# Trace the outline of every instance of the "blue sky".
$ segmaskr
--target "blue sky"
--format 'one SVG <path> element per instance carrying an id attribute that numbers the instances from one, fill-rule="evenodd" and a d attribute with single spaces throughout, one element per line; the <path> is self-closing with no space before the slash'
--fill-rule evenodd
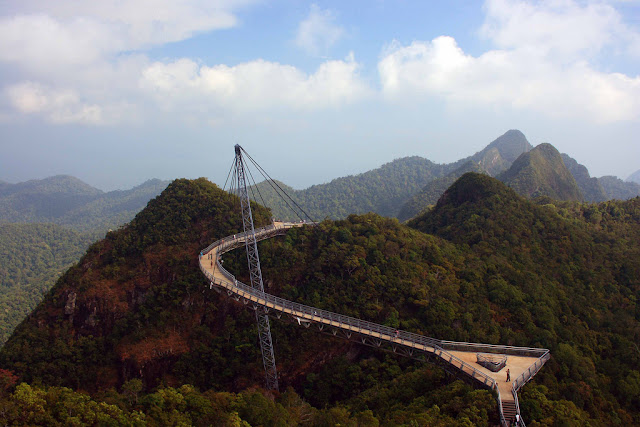
<path id="1" fill-rule="evenodd" d="M 624 178 L 640 168 L 640 76 L 640 3 L 636 1 L 591 1 L 553 0 L 538 2 L 517 0 L 457 1 L 345 1 L 161 0 L 103 0 L 99 2 L 25 0 L 18 2 L 0 0 L 0 180 L 16 182 L 59 174 L 71 174 L 101 189 L 129 188 L 151 178 L 206 177 L 222 185 L 233 156 L 233 144 L 240 143 L 271 175 L 299 189 L 337 177 L 363 172 L 399 157 L 418 155 L 436 162 L 451 162 L 476 152 L 509 129 L 521 129 L 533 145 L 547 141 L 587 166 L 593 176 L 616 175 Z"/>

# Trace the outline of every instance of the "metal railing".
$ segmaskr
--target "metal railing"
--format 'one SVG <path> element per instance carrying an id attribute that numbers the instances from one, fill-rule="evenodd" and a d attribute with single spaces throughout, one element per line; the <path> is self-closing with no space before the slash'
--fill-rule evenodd
<path id="1" fill-rule="evenodd" d="M 470 376 L 491 389 L 497 389 L 495 380 L 447 351 L 442 345 L 443 341 L 406 331 L 400 331 L 390 327 L 290 301 L 255 289 L 237 280 L 234 275 L 227 271 L 220 262 L 220 254 L 241 246 L 244 242 L 245 233 L 240 233 L 233 236 L 228 236 L 215 242 L 203 250 L 204 254 L 217 246 L 216 267 L 227 280 L 226 283 L 216 278 L 201 265 L 201 269 L 211 282 L 226 289 L 267 309 L 271 309 L 297 317 L 300 322 L 315 322 L 385 341 L 397 345 L 433 354 Z M 256 230 L 256 238 L 262 240 L 282 233 L 291 228 L 301 225 L 294 223 L 285 223 L 279 226 L 273 224 Z M 450 345 L 460 343 L 446 342 Z"/>
<path id="2" fill-rule="evenodd" d="M 518 415 L 519 411 L 517 396 L 518 389 L 533 377 L 549 358 L 549 350 L 545 349 L 449 341 L 441 340 L 355 318 L 287 300 L 259 290 L 237 280 L 235 276 L 224 268 L 220 261 L 220 255 L 243 245 L 247 233 L 238 233 L 216 241 L 203 250 L 201 254 L 209 252 L 217 247 L 215 266 L 226 280 L 218 279 L 204 267 L 203 263 L 199 263 L 202 272 L 210 281 L 212 285 L 220 286 L 230 292 L 263 308 L 267 313 L 272 310 L 292 316 L 300 323 L 316 323 L 387 342 L 394 345 L 433 354 L 487 387 L 496 391 L 501 422 L 505 423 L 500 392 L 495 380 L 457 357 L 446 350 L 465 351 L 535 357 L 539 357 L 538 361 L 514 381 L 512 388 Z M 291 228 L 302 226 L 304 223 L 279 223 L 279 225 L 272 224 L 255 230 L 256 240 L 262 240 L 284 234 Z M 315 223 L 306 223 L 306 225 L 315 225 Z"/>
<path id="3" fill-rule="evenodd" d="M 494 372 L 498 372 L 506 365 L 507 361 L 507 356 L 501 355 L 496 355 L 484 353 L 476 353 L 477 361 L 478 364 Z"/>
<path id="4" fill-rule="evenodd" d="M 518 390 L 532 378 L 533 378 L 546 362 L 550 358 L 550 354 L 549 350 L 544 349 L 544 352 L 540 356 L 538 360 L 517 378 L 512 384 L 512 394 L 514 398 L 516 410 L 519 419 L 517 425 L 520 427 L 527 427 L 520 413 L 518 394 Z"/>

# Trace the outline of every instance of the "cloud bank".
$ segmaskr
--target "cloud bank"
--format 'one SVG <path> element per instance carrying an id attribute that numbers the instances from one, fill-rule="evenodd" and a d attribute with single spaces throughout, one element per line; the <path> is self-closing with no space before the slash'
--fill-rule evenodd
<path id="1" fill-rule="evenodd" d="M 455 105 L 473 108 L 493 107 L 535 111 L 554 118 L 574 117 L 605 123 L 640 119 L 640 78 L 627 76 L 621 73 L 598 71 L 589 60 L 611 45 L 628 52 L 637 50 L 638 35 L 622 25 L 620 15 L 611 7 L 603 4 L 581 6 L 575 2 L 565 1 L 544 2 L 534 5 L 523 1 L 491 0 L 486 3 L 487 18 L 480 32 L 499 47 L 475 57 L 464 52 L 452 37 L 442 36 L 429 41 L 416 41 L 405 47 L 396 42 L 390 46 L 378 65 L 383 94 L 388 98 L 411 99 L 427 96 L 438 96 Z"/>
<path id="2" fill-rule="evenodd" d="M 477 34 L 491 44 L 491 49 L 472 56 L 450 34 L 410 43 L 391 42 L 383 51 L 377 64 L 379 81 L 373 83 L 351 53 L 347 58 L 324 60 L 311 72 L 294 65 L 258 58 L 232 65 L 222 63 L 204 64 L 196 58 L 189 57 L 152 61 L 145 55 L 148 48 L 191 38 L 196 34 L 237 26 L 237 12 L 251 5 L 251 0 L 197 0 L 177 2 L 169 0 L 106 1 L 94 2 L 26 0 L 7 4 L 0 21 L 0 67 L 12 71 L 12 77 L 0 81 L 5 109 L 0 116 L 36 116 L 55 124 L 111 125 L 133 120 L 147 120 L 154 115 L 180 111 L 210 120 L 206 112 L 229 115 L 264 111 L 299 112 L 334 108 L 366 99 L 401 106 L 435 98 L 464 109 L 491 108 L 539 113 L 552 118 L 574 118 L 601 123 L 638 121 L 640 117 L 640 77 L 609 70 L 601 65 L 611 54 L 640 58 L 640 34 L 626 24 L 613 5 L 567 0 L 532 2 L 517 0 L 488 0 L 483 7 L 485 19 Z M 295 43 L 311 55 L 325 55 L 345 34 L 336 21 L 336 13 L 311 5 L 308 16 L 298 24 Z"/>

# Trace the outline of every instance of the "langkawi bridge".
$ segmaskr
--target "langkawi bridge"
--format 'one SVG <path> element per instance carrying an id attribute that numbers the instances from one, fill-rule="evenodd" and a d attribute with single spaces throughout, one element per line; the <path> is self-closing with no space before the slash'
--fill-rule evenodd
<path id="1" fill-rule="evenodd" d="M 270 329 L 269 318 L 286 319 L 305 328 L 313 329 L 403 356 L 427 361 L 442 366 L 449 372 L 466 377 L 478 385 L 496 391 L 501 424 L 505 426 L 514 424 L 524 426 L 518 403 L 518 392 L 542 367 L 550 357 L 549 350 L 545 349 L 447 341 L 424 336 L 286 300 L 265 292 L 261 273 L 257 242 L 263 240 L 284 235 L 293 227 L 315 226 L 314 222 L 274 222 L 266 227 L 254 228 L 247 183 L 247 171 L 243 154 L 253 161 L 240 146 L 236 145 L 232 179 L 241 204 L 244 232 L 222 238 L 200 251 L 200 268 L 210 283 L 210 287 L 224 293 L 255 311 L 266 376 L 266 386 L 270 389 L 278 389 L 278 378 Z M 224 268 L 221 261 L 221 255 L 244 245 L 249 266 L 250 286 L 238 281 L 235 276 Z M 507 369 L 511 375 L 507 381 Z"/>

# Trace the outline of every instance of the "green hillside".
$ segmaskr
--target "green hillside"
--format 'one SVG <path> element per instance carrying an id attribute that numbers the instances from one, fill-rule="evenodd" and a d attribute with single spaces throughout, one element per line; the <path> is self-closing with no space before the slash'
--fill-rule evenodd
<path id="1" fill-rule="evenodd" d="M 73 177 L 61 175 L 41 180 L 34 180 L 16 184 L 0 183 L 0 255 L 0 314 L 0 346 L 4 343 L 15 326 L 41 301 L 43 294 L 47 292 L 63 272 L 80 258 L 90 243 L 103 236 L 108 229 L 119 227 L 127 222 L 168 185 L 165 181 L 151 180 L 129 190 L 104 193 Z"/>
<path id="2" fill-rule="evenodd" d="M 528 141 L 523 133 L 518 130 L 509 130 L 492 142 L 482 150 L 475 154 L 451 164 L 450 171 L 458 169 L 470 161 L 479 164 L 482 169 L 488 172 L 489 175 L 494 176 L 508 169 L 515 160 L 521 155 L 531 150 L 533 147 Z"/>
<path id="3" fill-rule="evenodd" d="M 43 296 L 53 285 L 59 276 L 81 257 L 95 237 L 81 233 L 52 224 L 0 224 L 0 346 L 4 343 L 16 327 L 36 306 L 41 300 Z"/>
<path id="4" fill-rule="evenodd" d="M 419 192 L 410 198 L 403 206 L 397 216 L 400 221 L 408 220 L 421 212 L 427 207 L 435 204 L 442 195 L 459 177 L 468 172 L 473 172 L 486 173 L 480 165 L 470 160 L 454 171 L 443 177 L 435 179 L 429 183 Z"/>
<path id="5" fill-rule="evenodd" d="M 560 154 L 551 144 L 543 143 L 517 158 L 508 170 L 500 174 L 498 178 L 516 191 L 520 195 L 530 198 L 546 196 L 556 200 L 563 200 L 582 201 L 584 197 L 570 171 L 566 167 Z"/>
<path id="6" fill-rule="evenodd" d="M 566 154 L 561 154 L 563 162 L 574 178 L 582 194 L 584 195 L 585 201 L 592 202 L 600 202 L 608 200 L 609 198 L 598 178 L 591 177 L 586 167 L 578 163 L 577 161 Z"/>
<path id="7" fill-rule="evenodd" d="M 303 190 L 296 190 L 279 182 L 281 187 L 316 220 L 327 218 L 338 219 L 353 214 L 373 212 L 383 216 L 409 218 L 424 209 L 427 205 L 436 200 L 453 181 L 463 173 L 472 170 L 484 170 L 493 176 L 507 169 L 518 156 L 532 148 L 524 135 L 519 130 L 510 130 L 473 155 L 450 164 L 436 164 L 426 159 L 415 156 L 395 160 L 376 169 L 357 175 L 338 178 L 326 184 L 316 185 Z M 269 207 L 277 218 L 293 220 L 298 220 L 266 182 L 258 183 L 251 196 Z M 480 169 L 469 169 L 468 164 L 477 164 Z M 406 203 L 410 204 L 405 212 L 400 213 Z"/>
<path id="8" fill-rule="evenodd" d="M 115 228 L 131 220 L 135 214 L 141 210 L 150 199 L 158 195 L 169 182 L 155 179 L 146 182 L 129 190 L 119 190 L 105 193 L 71 176 L 59 175 L 41 180 L 33 180 L 16 184 L 5 184 L 0 187 L 0 223 L 52 223 L 68 226 L 77 230 L 94 232 L 99 231 L 105 232 L 110 228 Z"/>
<path id="9" fill-rule="evenodd" d="M 640 423 L 640 355 L 633 347 L 640 336 L 637 301 L 640 291 L 640 199 L 591 205 L 566 203 L 544 206 L 534 205 L 495 179 L 479 174 L 465 174 L 448 190 L 433 209 L 405 226 L 374 214 L 353 215 L 342 221 L 325 221 L 317 227 L 291 230 L 287 236 L 262 242 L 260 257 L 268 290 L 282 297 L 443 339 L 548 347 L 553 357 L 522 393 L 521 408 L 530 425 L 630 425 Z M 219 404 L 221 391 L 239 393 L 227 396 L 235 403 L 220 409 L 221 415 L 236 411 L 241 419 L 258 419 L 240 401 L 247 398 L 263 401 L 247 390 L 263 383 L 262 366 L 253 313 L 225 296 L 209 290 L 197 267 L 197 252 L 212 241 L 240 229 L 239 215 L 232 210 L 236 200 L 205 180 L 176 180 L 126 227 L 92 246 L 77 266 L 70 269 L 0 351 L 0 365 L 27 382 L 92 391 L 94 399 L 107 399 L 131 417 L 134 409 L 159 418 L 168 407 L 154 408 L 148 399 L 158 402 L 170 395 L 185 399 L 172 416 L 205 417 L 186 400 L 205 406 Z M 276 320 L 271 324 L 282 387 L 293 386 L 289 405 L 281 395 L 270 405 L 261 403 L 272 419 L 286 420 L 295 407 L 307 411 L 315 425 L 349 424 L 361 416 L 384 425 L 492 425 L 498 422 L 494 398 L 486 391 L 473 389 L 445 375 L 439 368 L 403 359 Z M 242 275 L 247 257 L 240 251 L 225 256 L 225 267 Z M 265 223 L 271 213 L 255 205 L 257 223 Z M 177 388 L 186 383 L 208 392 L 201 394 Z M 140 380 L 137 394 L 128 394 L 134 380 Z M 17 406 L 15 393 L 6 398 L 7 405 Z M 106 393 L 114 386 L 123 394 Z M 62 393 L 56 387 L 42 393 Z"/>
<path id="10" fill-rule="evenodd" d="M 417 192 L 428 182 L 443 175 L 446 170 L 445 166 L 436 164 L 426 159 L 415 156 L 395 160 L 376 169 L 357 175 L 338 178 L 326 184 L 315 185 L 303 190 L 293 190 L 287 186 L 287 193 L 310 214 L 313 219 L 320 220 L 327 218 L 343 218 L 350 214 L 357 213 L 375 212 L 384 216 L 395 216 L 400 207 L 410 197 Z M 265 182 L 258 184 L 259 193 L 255 192 L 255 199 L 260 200 L 261 195 L 266 205 L 270 207 L 277 218 L 297 220 L 285 207 L 273 190 Z"/>
<path id="11" fill-rule="evenodd" d="M 607 195 L 608 199 L 625 200 L 635 197 L 640 196 L 640 184 L 633 182 L 626 182 L 614 176 L 604 176 L 597 179 L 602 186 Z"/>

